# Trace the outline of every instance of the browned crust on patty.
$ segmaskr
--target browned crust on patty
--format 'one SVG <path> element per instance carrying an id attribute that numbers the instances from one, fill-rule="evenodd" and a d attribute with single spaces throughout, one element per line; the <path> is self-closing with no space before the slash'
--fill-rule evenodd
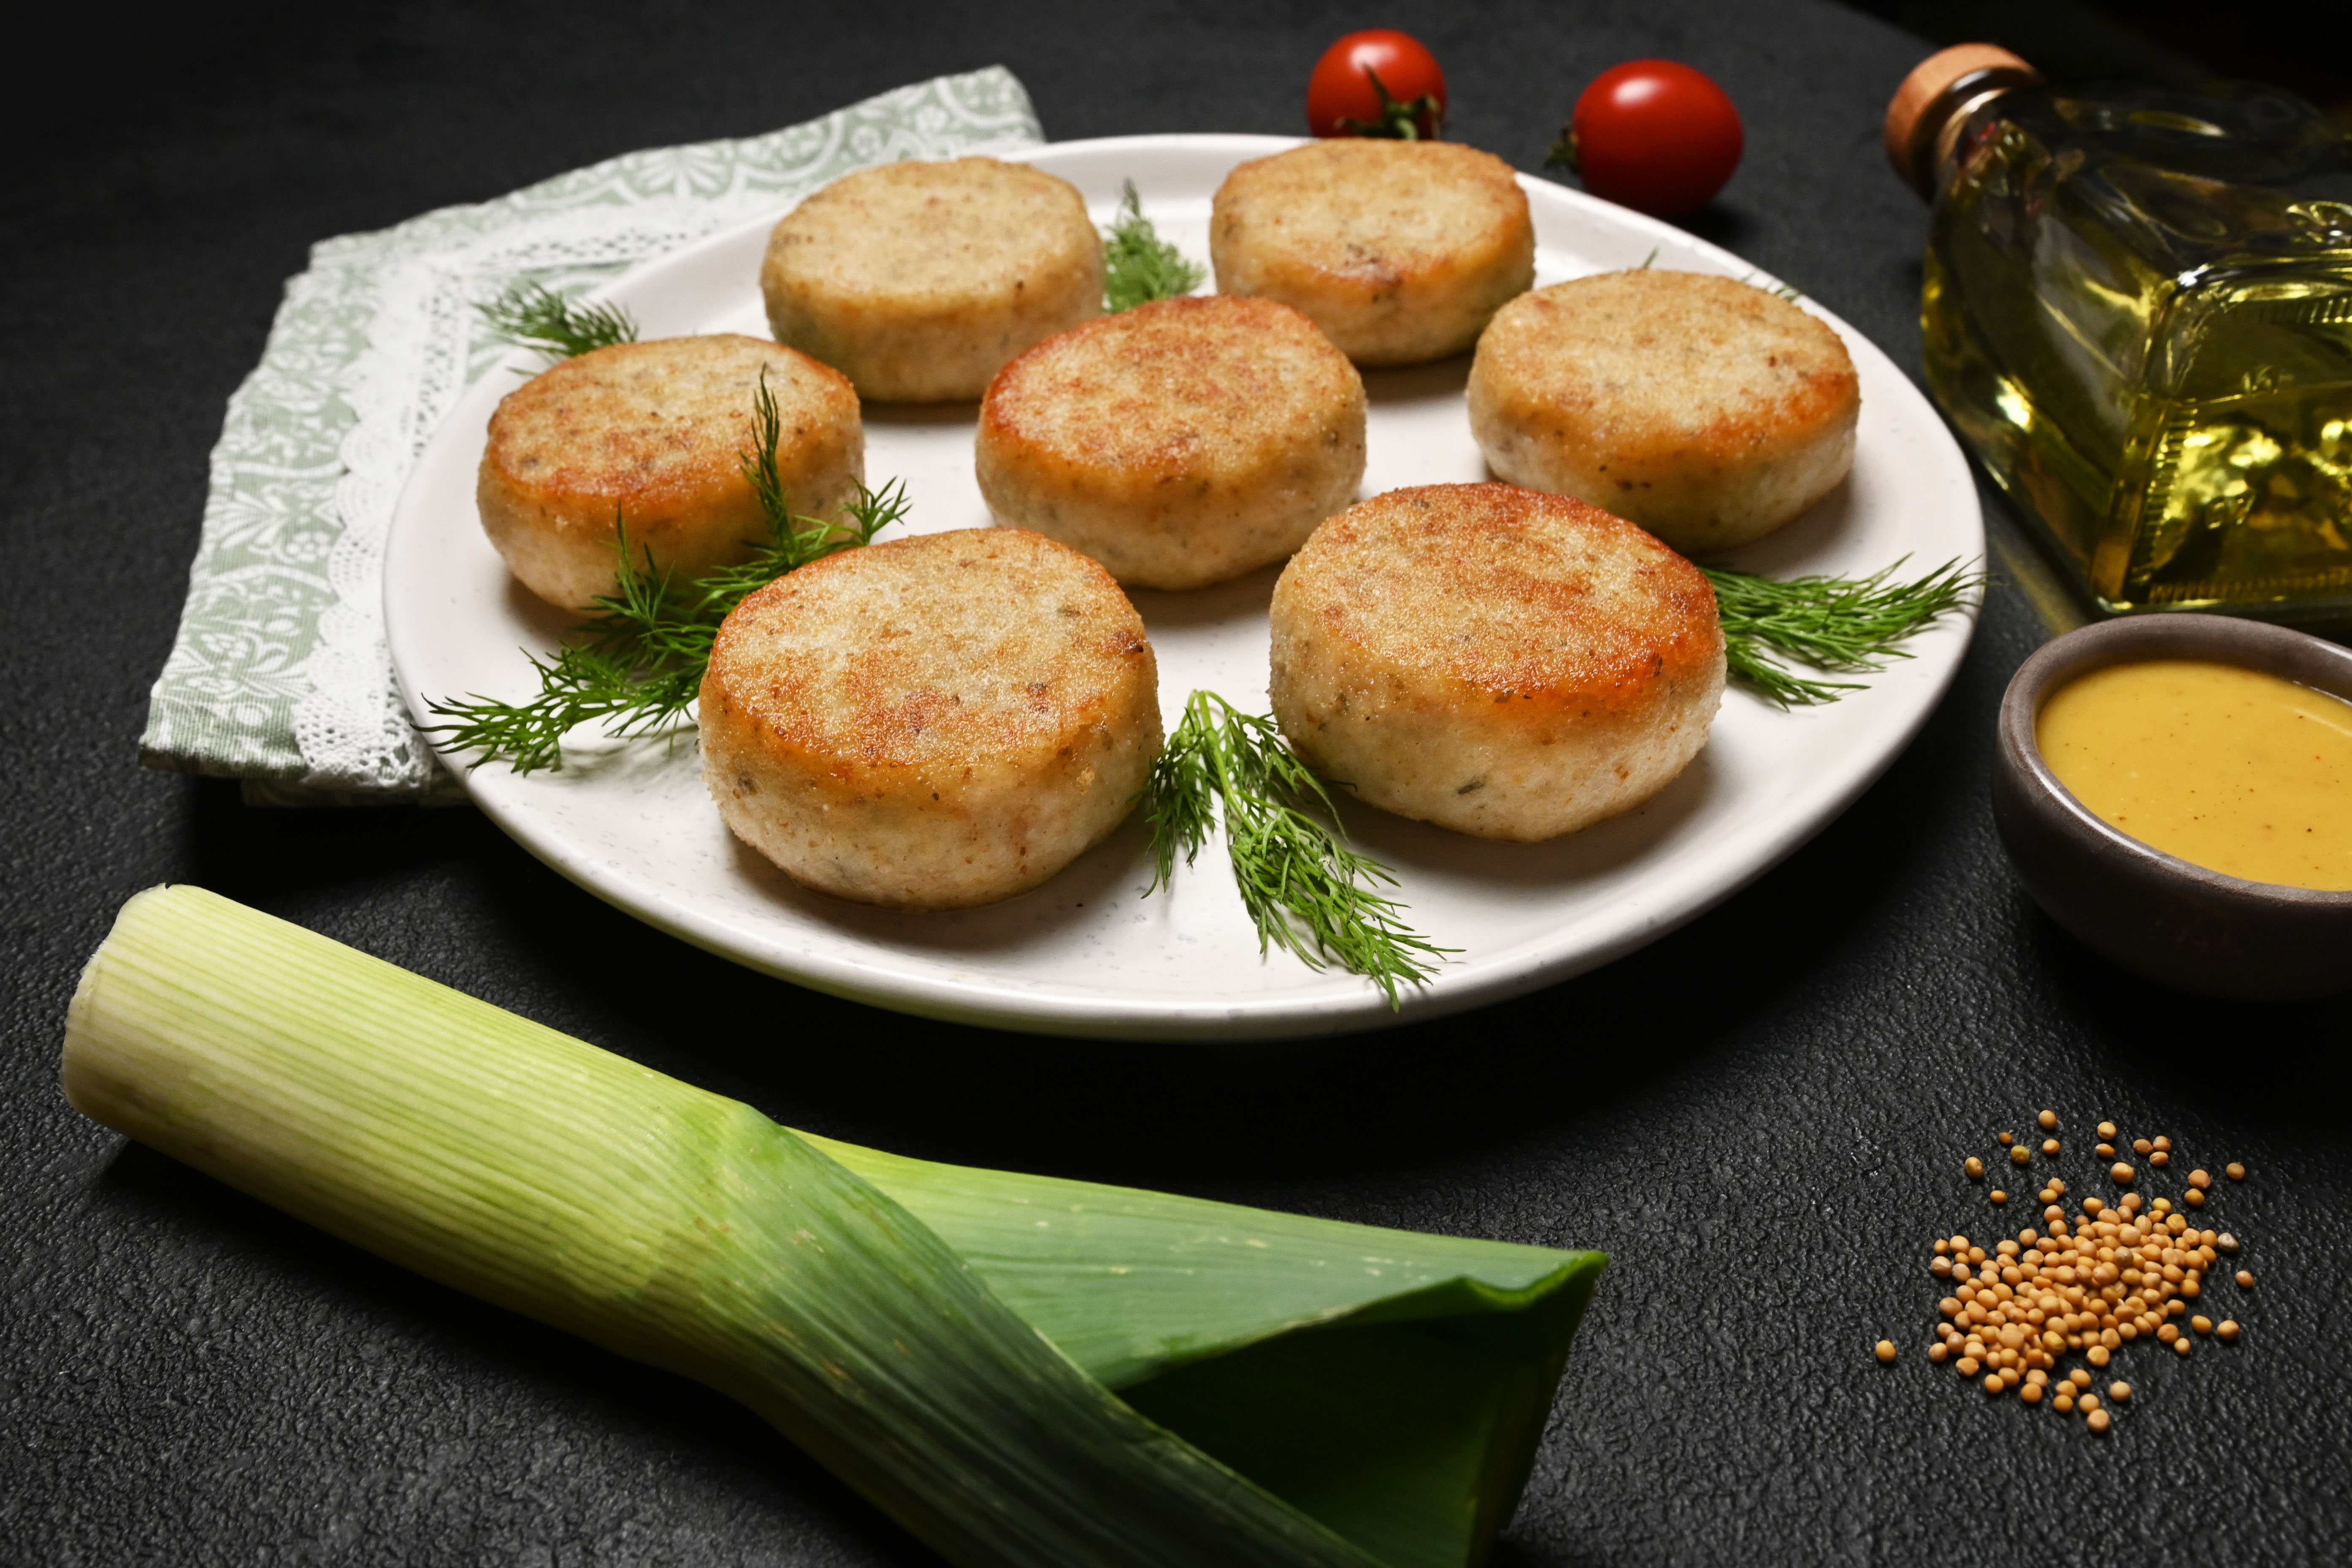
<path id="1" fill-rule="evenodd" d="M 852 174 L 815 192 L 776 225 L 763 258 L 760 283 L 776 338 L 841 369 L 869 400 L 918 402 L 976 398 L 1008 359 L 1055 332 L 1099 314 L 1103 284 L 1102 247 L 1080 194 L 1069 182 L 1025 164 L 977 156 L 941 162 L 908 160 Z"/>
<path id="2" fill-rule="evenodd" d="M 1389 492 L 1328 521 L 1287 566 L 1273 595 L 1270 691 L 1277 721 L 1301 757 L 1371 804 L 1478 836 L 1523 840 L 1547 839 L 1632 807 L 1673 779 L 1703 745 L 1724 685 L 1724 651 L 1712 589 L 1703 573 L 1643 531 L 1578 500 L 1497 484 L 1430 486 Z"/>
<path id="3" fill-rule="evenodd" d="M 990 901 L 1036 885 L 1125 818 L 1160 746 L 1156 666 L 1140 618 L 1100 565 L 1056 542 L 1021 530 L 972 530 L 916 537 L 841 552 L 783 577 L 745 599 L 721 626 L 700 692 L 705 775 L 730 827 L 797 879 L 851 899 L 912 908 L 952 908 Z"/>
<path id="4" fill-rule="evenodd" d="M 1456 144 L 1346 138 L 1318 142 L 1236 167 L 1222 184 L 1212 205 L 1211 251 L 1220 291 L 1276 299 L 1306 312 L 1352 359 L 1363 364 L 1412 363 L 1468 348 L 1496 310 L 1534 280 L 1534 233 L 1527 199 L 1508 164 L 1488 153 Z"/>
<path id="5" fill-rule="evenodd" d="M 478 500 L 486 531 L 523 584 L 550 602 L 578 608 L 614 588 L 617 517 L 625 517 L 632 548 L 689 577 L 741 559 L 766 532 L 766 517 L 740 468 L 741 455 L 753 448 L 753 400 L 763 372 L 780 415 L 779 468 L 791 502 L 808 515 L 835 518 L 863 474 L 863 436 L 857 395 L 841 374 L 793 350 L 747 336 L 714 334 L 614 345 L 561 362 L 507 395 L 492 416 L 478 479 Z"/>
<path id="6" fill-rule="evenodd" d="M 1213 296 L 1157 301 L 1076 328 L 1030 350 L 1000 372 L 982 404 L 976 458 L 979 483 L 999 521 L 1045 531 L 1102 561 L 1123 584 L 1186 589 L 1223 580 L 1288 555 L 1323 518 L 1351 500 L 1364 467 L 1366 405 L 1361 377 L 1306 316 L 1273 300 Z"/>
<path id="7" fill-rule="evenodd" d="M 1597 275 L 1527 293 L 1501 310 L 1481 341 L 1467 390 L 1475 434 L 1500 478 L 1605 505 L 1687 551 L 1722 550 L 1761 537 L 1818 500 L 1850 468 L 1860 403 L 1857 372 L 1834 330 L 1793 304 L 1733 279 L 1656 268 Z"/>
<path id="8" fill-rule="evenodd" d="M 1527 727 L 1644 706 L 1656 687 L 1700 678 L 1721 660 L 1723 644 L 1712 587 L 1697 567 L 1633 524 L 1576 500 L 1500 484 L 1422 486 L 1388 492 L 1329 520 L 1295 559 L 1277 593 L 1312 602 L 1326 634 L 1407 662 L 1507 711 L 1513 722 Z"/>

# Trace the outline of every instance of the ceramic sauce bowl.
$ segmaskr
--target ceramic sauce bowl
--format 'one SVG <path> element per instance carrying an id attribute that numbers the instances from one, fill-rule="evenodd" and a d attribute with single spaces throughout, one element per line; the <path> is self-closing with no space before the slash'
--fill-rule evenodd
<path id="1" fill-rule="evenodd" d="M 1998 831 L 2029 893 L 2063 928 L 2116 964 L 2159 984 L 2202 994 L 2244 1000 L 2299 1000 L 2352 988 L 2352 890 L 2318 890 L 2247 880 L 2205 868 L 2131 838 L 2090 812 L 2060 783 L 2037 749 L 2037 721 L 2045 700 L 2069 680 L 2107 666 L 2149 659 L 2197 659 L 2261 670 L 2352 701 L 2352 650 L 2291 629 L 2230 617 L 2176 613 L 2105 622 L 2068 633 L 2038 650 L 2012 678 L 2000 709 L 1992 803 Z"/>

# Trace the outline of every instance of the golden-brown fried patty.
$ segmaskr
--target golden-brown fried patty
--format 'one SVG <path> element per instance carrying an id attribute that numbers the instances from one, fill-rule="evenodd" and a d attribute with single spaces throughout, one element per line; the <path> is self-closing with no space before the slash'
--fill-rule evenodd
<path id="1" fill-rule="evenodd" d="M 844 551 L 780 579 L 745 599 L 721 626 L 700 692 L 699 724 L 706 782 L 730 829 L 797 879 L 848 900 L 913 909 L 950 909 L 988 903 L 1034 887 L 1112 831 L 1129 813 L 1161 746 L 1155 660 L 1139 616 L 1098 563 L 1027 531 L 984 529 L 926 535 Z"/>
<path id="2" fill-rule="evenodd" d="M 1276 299 L 1307 313 L 1354 362 L 1372 365 L 1410 363 L 1441 357 L 1470 347 L 1496 309 L 1533 283 L 1534 237 L 1528 202 L 1509 166 L 1493 155 L 1456 144 L 1341 138 L 1320 141 L 1234 168 L 1213 199 L 1210 247 L 1220 292 Z"/>
<path id="3" fill-rule="evenodd" d="M 1580 498 L 1641 524 L 1684 552 L 1704 555 L 1757 540 L 1801 514 L 1842 480 L 1852 464 L 1860 403 L 1857 376 L 1844 345 L 1828 324 L 1769 292 L 1724 277 L 1645 268 L 1585 278 L 1528 293 L 1501 310 L 1480 341 L 1467 389 L 1473 430 L 1495 474 L 1511 482 Z"/>
<path id="4" fill-rule="evenodd" d="M 1703 747 L 1725 683 L 1725 658 L 1712 588 L 1699 570 L 1640 529 L 1580 501 L 1493 483 L 1422 487 L 1388 492 L 1327 521 L 1285 569 L 1272 601 L 1271 694 L 1276 716 L 1295 751 L 1320 773 L 1383 808 L 1480 837 L 1535 842 L 1567 833 L 1633 807 L 1672 781 Z"/>
<path id="5" fill-rule="evenodd" d="M 869 400 L 920 402 L 978 398 L 1006 361 L 1054 333 L 1100 314 L 1103 288 L 1101 242 L 1075 185 L 1025 164 L 971 156 L 948 162 L 907 161 L 851 174 L 813 194 L 775 226 L 760 277 L 775 338 L 843 371 Z"/>
<path id="6" fill-rule="evenodd" d="M 1126 585 L 1175 590 L 1209 584 L 1287 557 L 1325 517 L 1350 502 L 1365 466 L 1365 393 L 1355 368 L 1303 314 L 1271 300 L 1220 296 L 1166 300 L 1085 324 L 1032 349 L 1000 372 L 983 401 L 975 455 L 979 485 L 998 521 L 1046 533 L 1093 556 Z"/>
<path id="7" fill-rule="evenodd" d="M 633 556 L 691 577 L 741 559 L 769 531 L 765 515 L 740 468 L 741 455 L 754 448 L 753 404 L 762 371 L 780 414 L 779 471 L 796 513 L 835 519 L 863 477 L 863 436 L 857 395 L 841 374 L 793 350 L 746 336 L 721 334 L 614 345 L 559 363 L 506 395 L 492 416 L 477 484 L 483 527 L 519 581 L 544 600 L 575 609 L 615 590 L 616 517 L 625 517 Z"/>

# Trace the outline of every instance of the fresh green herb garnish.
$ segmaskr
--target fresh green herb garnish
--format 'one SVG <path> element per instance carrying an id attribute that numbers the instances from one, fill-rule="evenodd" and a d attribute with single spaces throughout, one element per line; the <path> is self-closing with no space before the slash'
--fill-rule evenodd
<path id="1" fill-rule="evenodd" d="M 1139 191 L 1132 180 L 1126 181 L 1119 215 L 1104 236 L 1105 310 L 1114 314 L 1148 302 L 1187 295 L 1203 280 L 1207 268 L 1183 256 L 1174 244 L 1160 239 L 1150 220 L 1141 212 Z"/>
<path id="2" fill-rule="evenodd" d="M 1261 939 L 1261 952 L 1278 944 L 1318 970 L 1330 961 L 1371 981 L 1395 1009 L 1401 984 L 1423 984 L 1434 973 L 1435 960 L 1455 950 L 1437 948 L 1399 921 L 1400 903 L 1373 890 L 1397 882 L 1386 867 L 1349 848 L 1306 807 L 1336 818 L 1336 808 L 1321 783 L 1293 752 L 1270 717 L 1246 715 L 1212 691 L 1194 690 L 1186 702 L 1183 718 L 1151 770 L 1144 793 L 1155 870 L 1148 893 L 1170 883 L 1179 852 L 1190 865 L 1221 816 L 1235 880 Z"/>
<path id="3" fill-rule="evenodd" d="M 876 490 L 861 485 L 843 523 L 792 514 L 776 469 L 781 418 L 763 374 L 754 405 L 756 450 L 740 455 L 742 468 L 767 514 L 768 534 L 750 560 L 680 584 L 647 553 L 641 566 L 632 554 L 624 518 L 616 517 L 616 593 L 596 601 L 600 613 L 573 629 L 572 639 L 550 658 L 530 657 L 541 689 L 529 702 L 514 704 L 479 697 L 429 703 L 431 713 L 450 722 L 426 728 L 456 752 L 475 754 L 472 764 L 505 757 L 518 774 L 562 767 L 562 738 L 578 724 L 603 720 L 607 733 L 622 738 L 664 732 L 677 723 L 695 701 L 719 625 L 740 600 L 777 578 L 839 550 L 865 545 L 882 529 L 903 518 L 909 506 L 901 482 Z"/>
<path id="4" fill-rule="evenodd" d="M 1739 279 L 1743 283 L 1761 289 L 1774 297 L 1788 302 L 1795 302 L 1804 298 L 1802 291 L 1787 283 L 1766 283 L 1759 280 L 1761 275 L 1752 270 Z"/>
<path id="5" fill-rule="evenodd" d="M 559 360 L 637 339 L 638 326 L 626 311 L 614 304 L 585 305 L 559 294 L 534 281 L 522 279 L 510 286 L 498 300 L 477 307 L 497 334 L 509 343 L 537 351 Z"/>
<path id="6" fill-rule="evenodd" d="M 1804 576 L 1780 581 L 1719 568 L 1701 567 L 1714 586 L 1730 673 L 1780 707 L 1831 702 L 1860 683 L 1804 679 L 1790 671 L 1791 661 L 1829 674 L 1880 671 L 1890 658 L 1911 657 L 1897 645 L 1935 620 L 1961 608 L 1985 584 L 1983 572 L 1965 571 L 1956 559 L 1913 583 L 1888 583 L 1900 562 L 1864 579 Z"/>

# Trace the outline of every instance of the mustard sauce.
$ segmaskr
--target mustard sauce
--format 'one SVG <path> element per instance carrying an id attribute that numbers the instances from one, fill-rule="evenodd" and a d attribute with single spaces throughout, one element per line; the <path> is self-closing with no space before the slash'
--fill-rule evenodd
<path id="1" fill-rule="evenodd" d="M 2110 667 L 2076 678 L 2046 700 L 2037 720 L 2038 748 L 2058 779 L 2088 809 L 2117 829 L 2158 849 L 2215 871 L 2250 880 L 2318 889 L 2352 889 L 2352 703 L 2269 674 L 2196 660 L 2149 660 Z"/>

